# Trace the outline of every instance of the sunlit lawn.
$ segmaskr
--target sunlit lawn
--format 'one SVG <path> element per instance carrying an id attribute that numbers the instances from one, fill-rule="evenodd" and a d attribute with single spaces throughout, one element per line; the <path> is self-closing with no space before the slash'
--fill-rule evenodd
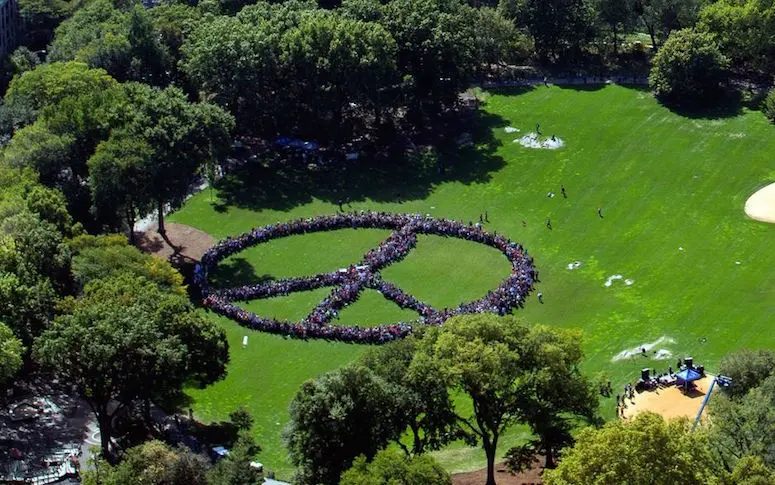
<path id="1" fill-rule="evenodd" d="M 675 341 L 661 346 L 677 356 L 692 355 L 713 370 L 722 354 L 744 346 L 775 348 L 775 270 L 775 227 L 746 219 L 742 204 L 755 189 L 775 179 L 775 130 L 758 111 L 714 119 L 683 117 L 659 105 L 646 91 L 611 86 L 583 91 L 555 87 L 534 89 L 518 95 L 491 95 L 485 108 L 496 151 L 448 168 L 442 179 L 404 182 L 375 173 L 370 186 L 367 173 L 357 187 L 345 187 L 353 202 L 345 209 L 418 212 L 470 221 L 487 209 L 491 222 L 487 227 L 523 243 L 537 261 L 545 304 L 532 297 L 520 315 L 529 321 L 585 329 L 586 373 L 606 372 L 618 387 L 636 376 L 642 366 L 665 368 L 672 363 L 639 358 L 618 363 L 611 360 L 620 351 L 666 336 Z M 236 407 L 245 403 L 256 415 L 255 435 L 265 450 L 260 459 L 287 479 L 291 473 L 279 435 L 292 396 L 303 381 L 356 359 L 365 347 L 321 342 L 302 342 L 246 331 L 219 317 L 229 336 L 233 354 L 227 379 L 203 391 L 193 391 L 195 413 L 205 419 L 222 419 Z M 384 277 L 436 306 L 450 306 L 483 295 L 508 273 L 508 264 L 498 252 L 473 243 L 425 236 L 405 260 L 382 271 Z M 247 195 L 252 184 L 266 194 L 264 206 L 230 198 L 229 205 L 218 205 L 209 191 L 197 195 L 170 219 L 201 228 L 218 238 L 275 221 L 336 212 L 338 195 L 314 186 L 280 187 L 259 178 L 242 182 Z M 242 279 L 299 275 L 333 270 L 356 261 L 388 231 L 351 230 L 286 238 L 240 254 L 232 270 Z M 365 325 L 413 318 L 372 292 L 341 312 L 340 323 Z M 248 304 L 250 310 L 298 320 L 330 291 L 324 290 Z M 538 122 L 544 134 L 560 137 L 567 145 L 557 151 L 522 148 L 504 129 L 508 124 L 524 132 L 533 131 Z M 482 452 L 457 445 L 436 454 L 451 471 L 475 469 L 485 465 Z M 616 273 L 635 282 L 627 287 L 620 279 L 605 287 L 605 280 Z M 506 437 L 502 452 L 523 435 L 519 428 Z M 613 402 L 601 401 L 606 416 L 613 417 Z M 249 346 L 244 350 L 239 342 L 249 333 Z M 580 268 L 569 271 L 568 263 L 582 261 Z M 568 198 L 560 196 L 560 184 L 567 186 Z M 282 190 L 275 202 L 271 190 Z M 551 217 L 552 231 L 544 226 Z"/>

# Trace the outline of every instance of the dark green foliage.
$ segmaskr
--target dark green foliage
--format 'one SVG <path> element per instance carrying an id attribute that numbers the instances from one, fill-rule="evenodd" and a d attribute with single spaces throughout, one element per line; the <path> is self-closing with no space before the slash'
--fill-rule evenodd
<path id="1" fill-rule="evenodd" d="M 524 10 L 526 24 L 535 41 L 536 54 L 547 60 L 554 60 L 559 56 L 578 55 L 582 46 L 591 39 L 593 34 L 595 11 L 586 0 L 526 0 Z"/>
<path id="2" fill-rule="evenodd" d="M 230 413 L 229 416 L 230 421 L 240 430 L 249 432 L 253 426 L 254 420 L 253 416 L 250 413 L 245 407 L 241 407 L 236 410 Z"/>
<path id="3" fill-rule="evenodd" d="M 775 89 L 771 89 L 768 93 L 763 103 L 762 107 L 762 111 L 767 118 L 771 121 L 775 123 Z"/>
<path id="4" fill-rule="evenodd" d="M 758 387 L 751 388 L 745 395 L 731 399 L 723 396 L 717 396 L 711 403 L 710 411 L 713 421 L 712 434 L 715 447 L 725 463 L 733 463 L 747 455 L 758 456 L 768 467 L 775 467 L 775 402 L 775 376 L 770 376 L 763 380 Z"/>
<path id="5" fill-rule="evenodd" d="M 688 106 L 699 106 L 712 104 L 719 99 L 719 95 L 728 78 L 729 61 L 720 51 L 712 34 L 685 29 L 673 32 L 654 58 L 649 80 L 650 85 L 655 95 L 672 104 Z"/>
<path id="6" fill-rule="evenodd" d="M 426 360 L 436 363 L 434 367 L 444 374 L 451 390 L 462 392 L 472 400 L 473 412 L 465 416 L 458 412 L 459 425 L 471 443 L 480 442 L 487 456 L 488 485 L 494 484 L 494 467 L 499 439 L 508 428 L 518 422 L 528 424 L 537 438 L 535 447 L 545 453 L 547 466 L 551 467 L 558 450 L 568 444 L 572 416 L 594 421 L 597 410 L 597 399 L 592 384 L 576 371 L 583 357 L 580 345 L 580 331 L 554 330 L 540 326 L 529 328 L 512 317 L 503 318 L 492 314 L 478 314 L 453 317 L 441 328 L 430 328 L 419 342 L 414 362 Z"/>
<path id="7" fill-rule="evenodd" d="M 256 454 L 260 452 L 260 448 L 255 442 L 250 434 L 242 432 L 227 457 L 220 460 L 211 471 L 207 475 L 207 481 L 208 485 L 260 485 L 264 481 L 262 473 L 257 469 L 251 465 Z"/>
<path id="8" fill-rule="evenodd" d="M 110 456 L 111 419 L 116 413 L 136 400 L 145 401 L 179 392 L 183 384 L 192 379 L 199 383 L 211 382 L 224 374 L 229 352 L 224 334 L 215 324 L 194 314 L 185 298 L 165 292 L 157 285 L 135 275 L 124 273 L 117 277 L 94 281 L 85 288 L 84 294 L 75 301 L 70 312 L 57 318 L 53 326 L 36 341 L 35 354 L 42 364 L 57 371 L 78 388 L 94 412 L 100 427 L 103 453 Z M 109 405 L 113 400 L 118 406 Z"/>
<path id="9" fill-rule="evenodd" d="M 400 440 L 398 444 L 408 453 L 418 455 L 429 451 L 436 450 L 458 437 L 457 420 L 452 402 L 443 373 L 433 367 L 434 363 L 423 359 L 413 359 L 417 341 L 413 336 L 371 350 L 362 356 L 362 363 L 394 388 L 394 394 L 398 399 L 398 405 L 401 410 L 400 415 L 403 419 L 401 430 L 409 428 L 413 444 L 408 449 Z"/>
<path id="10" fill-rule="evenodd" d="M 732 386 L 725 389 L 726 393 L 733 398 L 738 398 L 743 396 L 753 389 L 760 386 L 764 380 L 775 373 L 775 352 L 768 350 L 756 350 L 742 349 L 723 356 L 719 366 L 719 374 L 732 378 Z"/>
<path id="11" fill-rule="evenodd" d="M 362 454 L 370 458 L 390 442 L 398 439 L 403 431 L 401 411 L 397 405 L 392 387 L 363 366 L 351 365 L 323 375 L 304 384 L 290 405 L 289 422 L 283 434 L 288 449 L 291 462 L 297 467 L 296 483 L 312 485 L 338 483 L 342 472 L 350 467 L 356 457 Z"/>

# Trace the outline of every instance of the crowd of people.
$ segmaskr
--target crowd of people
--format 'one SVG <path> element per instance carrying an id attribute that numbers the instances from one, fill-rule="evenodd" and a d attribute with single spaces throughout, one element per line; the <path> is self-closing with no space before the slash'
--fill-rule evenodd
<path id="1" fill-rule="evenodd" d="M 484 231 L 479 224 L 465 223 L 448 219 L 438 219 L 425 215 L 360 211 L 356 213 L 340 214 L 302 219 L 260 227 L 234 238 L 227 238 L 208 250 L 195 270 L 194 281 L 200 288 L 205 306 L 252 329 L 301 338 L 317 338 L 362 343 L 382 343 L 405 336 L 412 331 L 412 322 L 400 322 L 371 327 L 329 325 L 343 307 L 356 301 L 364 288 L 373 288 L 401 307 L 414 310 L 420 315 L 419 322 L 428 325 L 439 325 L 454 315 L 468 313 L 491 312 L 504 316 L 523 304 L 538 278 L 532 259 L 522 246 L 501 235 Z M 490 291 L 483 298 L 451 308 L 438 310 L 408 294 L 393 284 L 382 280 L 379 270 L 404 258 L 417 245 L 417 234 L 424 234 L 459 238 L 493 247 L 502 252 L 512 264 L 511 272 L 498 288 Z M 347 268 L 310 277 L 288 278 L 234 288 L 210 291 L 208 274 L 220 261 L 246 248 L 274 239 L 293 235 L 345 228 L 366 228 L 389 229 L 394 232 L 377 247 L 367 252 L 362 261 Z M 232 302 L 286 295 L 328 286 L 334 287 L 331 293 L 313 309 L 309 315 L 299 322 L 291 322 L 258 316 L 237 306 Z"/>

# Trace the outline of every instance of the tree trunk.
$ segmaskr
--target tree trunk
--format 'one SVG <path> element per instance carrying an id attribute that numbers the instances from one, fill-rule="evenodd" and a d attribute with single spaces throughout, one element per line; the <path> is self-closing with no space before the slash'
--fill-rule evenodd
<path id="1" fill-rule="evenodd" d="M 483 447 L 485 451 L 487 459 L 487 476 L 486 485 L 496 485 L 495 478 L 495 472 L 494 468 L 495 462 L 495 457 L 497 446 L 498 437 L 494 436 L 492 440 L 485 437 L 483 439 Z"/>
<path id="2" fill-rule="evenodd" d="M 158 219 L 158 233 L 162 235 L 166 234 L 165 233 L 164 223 L 163 202 L 160 198 L 157 203 Z"/>
<path id="3" fill-rule="evenodd" d="M 126 212 L 127 220 L 129 227 L 129 241 L 132 246 L 135 242 L 134 231 L 134 226 L 135 222 L 134 209 L 130 207 Z"/>
<path id="4" fill-rule="evenodd" d="M 652 51 L 655 52 L 657 51 L 657 44 L 655 35 L 655 31 L 653 27 L 654 26 L 648 25 L 650 26 L 647 26 L 652 43 Z"/>
<path id="5" fill-rule="evenodd" d="M 102 411 L 97 415 L 98 424 L 100 431 L 100 437 L 102 453 L 106 460 L 112 463 L 112 456 L 110 450 L 111 424 L 111 418 L 106 411 Z"/>
<path id="6" fill-rule="evenodd" d="M 552 446 L 546 446 L 545 449 L 546 454 L 545 461 L 545 468 L 548 469 L 554 469 L 556 466 L 553 453 L 553 449 Z"/>

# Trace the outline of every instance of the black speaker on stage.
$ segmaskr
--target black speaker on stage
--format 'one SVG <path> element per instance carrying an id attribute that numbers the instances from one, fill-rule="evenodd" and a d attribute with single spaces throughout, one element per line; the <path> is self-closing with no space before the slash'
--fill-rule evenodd
<path id="1" fill-rule="evenodd" d="M 644 381 L 648 381 L 650 377 L 650 369 L 646 368 L 641 370 L 641 379 Z"/>
<path id="2" fill-rule="evenodd" d="M 687 368 L 693 368 L 693 358 L 691 357 L 686 357 L 684 360 L 684 362 Z"/>

